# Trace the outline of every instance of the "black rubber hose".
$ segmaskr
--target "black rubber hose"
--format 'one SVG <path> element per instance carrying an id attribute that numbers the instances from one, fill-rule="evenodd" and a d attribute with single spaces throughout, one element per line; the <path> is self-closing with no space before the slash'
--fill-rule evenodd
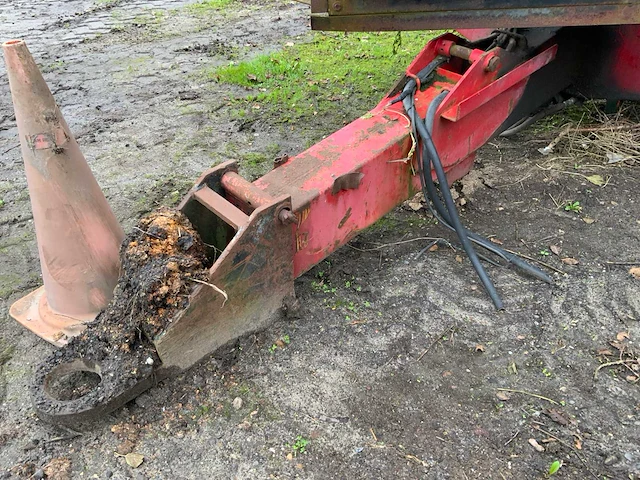
<path id="1" fill-rule="evenodd" d="M 404 99 L 403 104 L 412 124 L 422 140 L 423 146 L 423 156 L 429 158 L 434 166 L 444 200 L 447 211 L 448 210 L 451 223 L 454 228 L 462 246 L 470 260 L 480 279 L 496 308 L 500 310 L 504 308 L 496 289 L 481 263 L 479 258 L 461 222 L 456 209 L 455 204 L 449 190 L 448 182 L 437 151 L 432 139 L 423 122 L 418 116 L 415 108 L 413 95 Z M 424 159 L 422 167 L 424 172 Z"/>
<path id="2" fill-rule="evenodd" d="M 481 236 L 472 231 L 466 230 L 467 235 L 471 241 L 497 255 L 503 259 L 538 279 L 553 285 L 553 279 L 543 271 L 532 265 L 526 262 L 517 256 L 508 252 Z M 426 162 L 422 161 L 420 166 L 423 170 L 423 175 L 422 184 L 426 187 L 427 193 L 435 208 L 438 214 L 436 218 L 448 228 L 454 230 L 451 224 L 450 216 L 438 197 L 436 188 L 430 175 L 431 166 L 428 157 Z M 433 99 L 428 108 L 425 118 L 425 126 L 430 135 L 431 134 L 435 117 L 435 112 L 448 93 L 446 89 Z M 437 213 L 432 210 L 432 213 Z"/>
<path id="3" fill-rule="evenodd" d="M 509 127 L 500 134 L 501 137 L 508 137 L 518 133 L 539 120 L 545 117 L 559 112 L 577 103 L 578 99 L 574 97 L 572 97 L 564 101 L 561 101 L 555 104 L 548 106 L 532 116 L 522 119 Z"/>
<path id="4" fill-rule="evenodd" d="M 431 74 L 440 66 L 447 62 L 449 58 L 442 56 L 438 56 L 417 73 L 416 77 L 420 80 L 421 84 L 426 82 Z M 413 94 L 417 87 L 416 79 L 410 77 L 399 96 L 393 99 L 388 105 L 392 105 L 401 101 L 404 101 L 408 96 Z"/>

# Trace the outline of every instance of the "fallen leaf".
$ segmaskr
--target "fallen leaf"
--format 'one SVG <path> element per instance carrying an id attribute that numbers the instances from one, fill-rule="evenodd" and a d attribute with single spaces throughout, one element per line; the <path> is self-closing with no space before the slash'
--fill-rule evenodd
<path id="1" fill-rule="evenodd" d="M 133 468 L 137 468 L 142 464 L 144 460 L 144 456 L 140 454 L 136 453 L 127 453 L 129 454 L 125 455 L 125 460 L 128 465 Z"/>
<path id="2" fill-rule="evenodd" d="M 626 378 L 627 381 L 631 383 L 636 383 L 638 381 L 638 377 L 633 375 L 628 375 Z"/>
<path id="3" fill-rule="evenodd" d="M 598 186 L 601 186 L 605 184 L 605 182 L 604 178 L 600 175 L 591 175 L 591 176 L 584 177 L 591 183 Z"/>
<path id="4" fill-rule="evenodd" d="M 559 256 L 559 255 L 562 250 L 562 248 L 556 245 L 552 245 L 549 247 L 552 253 Z"/>
<path id="5" fill-rule="evenodd" d="M 587 217 L 583 217 L 582 220 L 584 223 L 589 224 L 593 224 L 596 220 L 592 218 Z"/>
<path id="6" fill-rule="evenodd" d="M 501 400 L 504 401 L 510 400 L 511 397 L 505 392 L 501 391 L 499 391 L 496 393 L 496 397 Z"/>
<path id="7" fill-rule="evenodd" d="M 286 456 L 287 460 L 291 461 L 292 459 L 293 461 L 293 455 L 292 453 L 288 453 Z"/>
<path id="8" fill-rule="evenodd" d="M 463 262 L 463 258 L 459 255 L 455 255 L 457 256 L 455 258 L 456 262 L 461 263 Z"/>
<path id="9" fill-rule="evenodd" d="M 478 352 L 485 352 L 485 347 L 481 344 L 477 344 L 475 348 L 475 351 Z"/>
<path id="10" fill-rule="evenodd" d="M 625 346 L 618 342 L 613 341 L 609 342 L 610 345 L 620 351 L 623 351 L 625 348 Z"/>
<path id="11" fill-rule="evenodd" d="M 423 208 L 425 201 L 424 196 L 422 192 L 419 192 L 410 199 L 404 202 L 404 204 L 412 210 L 417 211 Z"/>
<path id="12" fill-rule="evenodd" d="M 624 331 L 620 331 L 616 336 L 616 339 L 620 342 L 624 341 L 624 340 L 629 338 L 629 333 Z"/>
<path id="13" fill-rule="evenodd" d="M 629 157 L 622 155 L 618 153 L 607 152 L 606 155 L 609 164 L 614 163 L 620 162 L 628 159 Z"/>
<path id="14" fill-rule="evenodd" d="M 557 440 L 555 438 L 549 437 L 548 438 L 542 439 L 541 442 L 542 443 L 546 444 L 556 442 Z"/>
<path id="15" fill-rule="evenodd" d="M 545 451 L 544 447 L 539 444 L 534 438 L 530 438 L 528 441 L 528 442 L 535 450 L 539 452 L 543 452 Z"/>
<path id="16" fill-rule="evenodd" d="M 561 425 L 566 426 L 570 423 L 568 419 L 566 418 L 562 412 L 556 409 L 547 409 L 543 412 L 550 418 L 555 422 Z"/>
<path id="17" fill-rule="evenodd" d="M 284 341 L 280 339 L 279 339 L 274 342 L 276 346 L 282 349 L 284 349 L 286 345 Z"/>
<path id="18" fill-rule="evenodd" d="M 432 245 L 428 250 L 430 252 L 434 252 L 438 250 L 439 248 L 440 247 L 436 244 Z"/>
<path id="19" fill-rule="evenodd" d="M 576 436 L 574 438 L 574 445 L 577 450 L 581 450 L 582 448 L 582 442 L 580 438 Z"/>
<path id="20" fill-rule="evenodd" d="M 556 459 L 550 466 L 548 474 L 551 476 L 555 474 L 559 470 L 562 465 L 562 462 L 557 460 Z"/>
<path id="21" fill-rule="evenodd" d="M 577 259 L 569 257 L 567 257 L 560 260 L 567 265 L 575 265 L 579 264 L 579 261 Z"/>
<path id="22" fill-rule="evenodd" d="M 598 349 L 596 353 L 597 353 L 597 355 L 611 356 L 614 354 L 609 349 L 603 348 L 605 349 Z"/>
<path id="23" fill-rule="evenodd" d="M 410 201 L 407 201 L 406 204 L 412 211 L 419 211 L 423 207 L 421 203 L 414 202 Z"/>
<path id="24" fill-rule="evenodd" d="M 638 266 L 630 268 L 629 273 L 636 279 L 640 280 L 640 267 L 636 267 Z"/>
<path id="25" fill-rule="evenodd" d="M 489 240 L 493 243 L 500 245 L 503 245 L 503 242 L 497 238 L 493 237 L 492 236 Z"/>

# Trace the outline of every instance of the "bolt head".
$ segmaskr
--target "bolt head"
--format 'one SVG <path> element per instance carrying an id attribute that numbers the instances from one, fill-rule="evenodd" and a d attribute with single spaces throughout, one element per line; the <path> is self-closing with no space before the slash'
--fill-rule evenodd
<path id="1" fill-rule="evenodd" d="M 494 56 L 489 60 L 485 69 L 488 72 L 493 72 L 497 70 L 500 64 L 500 58 L 496 56 Z"/>

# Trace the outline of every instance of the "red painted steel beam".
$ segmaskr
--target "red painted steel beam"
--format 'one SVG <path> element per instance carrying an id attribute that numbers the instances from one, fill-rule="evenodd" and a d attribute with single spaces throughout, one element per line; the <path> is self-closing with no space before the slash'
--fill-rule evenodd
<path id="1" fill-rule="evenodd" d="M 411 128 L 401 103 L 390 106 L 387 97 L 373 110 L 299 155 L 292 158 L 253 183 L 273 197 L 290 196 L 293 210 L 299 221 L 291 229 L 295 237 L 294 276 L 299 276 L 372 224 L 419 189 L 420 183 L 414 158 L 407 159 L 415 143 L 410 136 Z M 448 65 L 437 70 L 437 79 L 415 97 L 418 110 L 423 117 L 430 101 L 444 89 L 451 91 L 439 109 L 441 113 L 457 107 L 465 112 L 454 122 L 442 117 L 436 119 L 433 136 L 450 181 L 460 178 L 471 168 L 475 151 L 486 143 L 508 116 L 524 91 L 528 75 L 550 62 L 555 52 L 554 46 L 499 79 L 497 71 L 486 68 L 492 58 L 501 59 L 505 52 L 499 48 L 475 57 L 475 62 L 465 71 L 456 72 Z M 441 52 L 441 41 L 447 41 L 449 47 L 459 39 L 450 33 L 429 43 L 407 70 L 414 75 Z"/>

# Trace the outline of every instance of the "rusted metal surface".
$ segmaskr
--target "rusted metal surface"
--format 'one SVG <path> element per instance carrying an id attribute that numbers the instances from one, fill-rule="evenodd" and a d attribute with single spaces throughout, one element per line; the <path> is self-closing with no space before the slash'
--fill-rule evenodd
<path id="1" fill-rule="evenodd" d="M 272 198 L 266 195 L 264 191 L 258 188 L 235 172 L 228 172 L 223 175 L 221 179 L 221 184 L 227 194 L 233 196 L 241 205 L 244 209 L 251 210 L 261 206 L 266 205 L 272 202 Z"/>
<path id="2" fill-rule="evenodd" d="M 439 1 L 347 0 L 335 0 L 326 2 L 312 2 L 312 28 L 318 30 L 363 31 L 378 31 L 417 30 L 447 28 L 464 28 L 468 29 L 487 28 L 605 25 L 632 24 L 640 23 L 640 3 L 633 0 L 615 0 L 604 2 L 597 0 L 582 0 L 575 2 L 564 0 L 464 0 Z"/>
<path id="3" fill-rule="evenodd" d="M 238 231 L 241 227 L 245 227 L 249 220 L 248 216 L 235 206 L 204 184 L 200 189 L 193 194 L 193 198 L 206 208 Z"/>
<path id="4" fill-rule="evenodd" d="M 225 297 L 208 285 L 198 285 L 191 296 L 189 307 L 175 318 L 168 329 L 154 340 L 164 370 L 186 369 L 226 343 L 244 334 L 264 328 L 277 314 L 286 299 L 294 297 L 293 241 L 292 226 L 278 221 L 279 213 L 292 206 L 289 196 L 271 197 L 270 202 L 255 209 L 248 218 L 247 222 L 233 237 L 211 268 L 209 274 L 209 283 L 224 291 Z M 197 202 L 197 189 L 182 202 L 181 208 L 188 216 L 190 203 Z M 191 221 L 198 231 L 204 231 L 210 225 L 200 217 L 192 217 Z M 230 164 L 224 164 L 221 169 L 227 168 Z"/>

